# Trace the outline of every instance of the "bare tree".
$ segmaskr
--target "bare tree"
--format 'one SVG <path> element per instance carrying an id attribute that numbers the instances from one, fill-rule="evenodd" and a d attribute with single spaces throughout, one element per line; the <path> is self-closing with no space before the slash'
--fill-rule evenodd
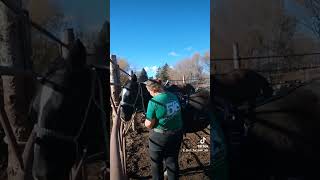
<path id="1" fill-rule="evenodd" d="M 200 53 L 195 53 L 192 57 L 183 59 L 177 62 L 177 63 L 172 70 L 171 68 L 169 72 L 170 79 L 178 80 L 182 80 L 183 76 L 186 79 L 195 79 L 200 80 L 208 76 L 209 76 L 209 68 L 210 64 L 209 59 L 209 52 L 206 52 L 202 57 Z"/>
<path id="2" fill-rule="evenodd" d="M 191 58 L 187 58 L 178 62 L 175 66 L 176 71 L 178 71 L 180 75 L 185 76 L 185 78 L 189 79 L 200 78 L 202 74 L 202 69 L 203 69 L 200 65 L 200 55 L 199 53 L 195 53 Z"/>
<path id="3" fill-rule="evenodd" d="M 280 55 L 296 53 L 301 53 L 300 48 L 296 46 L 297 28 L 298 21 L 296 17 L 286 11 L 284 0 L 257 1 L 253 0 L 235 1 L 237 0 L 229 0 L 222 3 L 213 2 L 214 5 L 212 21 L 211 38 L 212 45 L 211 50 L 211 59 L 220 58 L 232 58 L 232 44 L 236 41 L 239 45 L 239 53 L 241 57 L 252 56 L 257 56 Z M 261 68 L 269 68 L 289 66 L 289 58 L 284 58 L 282 59 L 272 59 L 261 61 L 246 61 L 241 64 L 246 68 L 260 69 Z M 213 68 L 219 73 L 224 73 L 232 70 L 232 61 L 218 61 L 216 62 L 211 62 Z"/>
<path id="4" fill-rule="evenodd" d="M 201 65 L 202 63 L 204 73 L 210 74 L 210 53 L 208 50 L 201 58 Z"/>
<path id="5" fill-rule="evenodd" d="M 320 0 L 294 0 L 297 2 L 303 7 L 307 13 L 308 17 L 307 19 L 300 19 L 300 23 L 310 30 L 312 31 L 312 32 L 317 38 L 320 42 Z"/>
<path id="6" fill-rule="evenodd" d="M 48 0 L 32 0 L 25 3 L 25 8 L 29 11 L 30 15 L 30 18 L 35 22 L 39 24 L 54 33 L 58 33 L 63 31 L 68 24 L 72 19 L 72 17 L 65 17 L 61 8 L 54 1 Z"/>
<path id="7" fill-rule="evenodd" d="M 130 68 L 129 64 L 127 60 L 122 58 L 119 58 L 118 63 L 119 67 L 127 72 L 128 70 L 129 72 Z M 120 75 L 120 79 L 121 85 L 124 85 L 129 79 L 130 78 L 126 75 L 122 73 Z"/>
<path id="8" fill-rule="evenodd" d="M 69 18 L 65 17 L 62 11 L 53 1 L 47 0 L 33 0 L 25 2 L 25 8 L 29 11 L 30 17 L 32 20 L 51 32 L 57 36 L 61 32 L 65 29 L 68 24 Z M 60 45 L 46 37 L 36 30 L 32 28 L 31 34 L 32 32 L 32 49 L 33 51 L 31 59 L 33 60 L 33 67 L 36 72 L 43 73 L 50 62 L 50 61 L 60 54 Z"/>
<path id="9" fill-rule="evenodd" d="M 139 74 L 138 79 L 139 82 L 144 82 L 148 80 L 148 76 L 146 71 L 143 67 Z"/>

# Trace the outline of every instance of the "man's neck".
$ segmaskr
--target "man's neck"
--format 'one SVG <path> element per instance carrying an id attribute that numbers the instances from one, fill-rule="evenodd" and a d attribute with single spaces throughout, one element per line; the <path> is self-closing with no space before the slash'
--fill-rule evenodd
<path id="1" fill-rule="evenodd" d="M 155 96 L 160 94 L 164 92 L 162 91 L 158 92 L 157 93 L 156 91 Z"/>

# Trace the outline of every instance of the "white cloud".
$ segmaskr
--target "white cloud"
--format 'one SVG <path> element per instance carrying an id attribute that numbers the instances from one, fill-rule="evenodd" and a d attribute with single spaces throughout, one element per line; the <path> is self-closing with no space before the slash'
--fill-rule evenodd
<path id="1" fill-rule="evenodd" d="M 172 69 L 174 69 L 174 67 L 172 66 L 168 66 Z"/>
<path id="2" fill-rule="evenodd" d="M 176 56 L 174 57 L 180 56 L 180 55 L 173 51 L 167 54 L 170 56 Z"/>
<path id="3" fill-rule="evenodd" d="M 132 70 L 136 70 L 136 67 L 131 65 L 129 65 L 129 69 Z"/>
<path id="4" fill-rule="evenodd" d="M 155 74 L 157 72 L 158 68 L 158 66 L 153 66 L 149 67 L 144 67 L 144 68 L 148 74 L 152 73 L 150 74 Z"/>
<path id="5" fill-rule="evenodd" d="M 183 49 L 189 51 L 193 50 L 193 47 L 191 46 L 187 47 Z"/>

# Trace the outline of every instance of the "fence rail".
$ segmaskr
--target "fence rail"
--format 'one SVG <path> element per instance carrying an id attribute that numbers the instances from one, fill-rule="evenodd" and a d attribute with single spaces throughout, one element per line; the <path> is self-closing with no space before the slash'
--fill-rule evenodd
<path id="1" fill-rule="evenodd" d="M 58 43 L 66 48 L 68 48 L 68 45 L 63 42 L 58 38 L 55 36 L 50 32 L 35 22 L 30 19 L 28 19 L 32 27 L 33 27 L 54 41 Z M 16 14 L 19 15 L 25 16 L 27 12 L 26 10 L 20 9 L 17 7 L 12 3 L 14 1 L 6 0 L 1 0 L 8 8 Z"/>
<path id="2" fill-rule="evenodd" d="M 279 55 L 263 56 L 254 56 L 242 57 L 238 57 L 238 60 L 261 60 L 270 59 L 281 58 L 296 57 L 313 56 L 319 56 L 320 54 L 320 52 L 315 52 L 313 53 L 305 53 L 295 54 Z M 210 60 L 214 62 L 225 61 L 234 61 L 234 58 L 214 58 Z"/>

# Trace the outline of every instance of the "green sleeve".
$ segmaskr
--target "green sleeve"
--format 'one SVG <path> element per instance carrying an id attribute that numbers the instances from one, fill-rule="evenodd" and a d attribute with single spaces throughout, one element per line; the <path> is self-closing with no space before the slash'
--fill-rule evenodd
<path id="1" fill-rule="evenodd" d="M 146 115 L 146 119 L 149 120 L 155 119 L 156 117 L 155 108 L 155 104 L 151 101 L 149 101 L 148 104 Z"/>

